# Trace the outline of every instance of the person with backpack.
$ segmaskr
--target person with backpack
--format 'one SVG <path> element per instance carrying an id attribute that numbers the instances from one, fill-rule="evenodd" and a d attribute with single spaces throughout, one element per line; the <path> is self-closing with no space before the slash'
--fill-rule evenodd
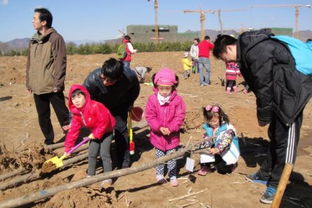
<path id="1" fill-rule="evenodd" d="M 131 55 L 137 52 L 137 49 L 134 49 L 132 44 L 131 41 L 131 37 L 127 35 L 125 35 L 122 40 L 122 44 L 118 47 L 117 54 L 119 60 L 123 62 L 124 66 L 130 68 L 130 63 L 132 59 L 132 57 Z"/>
<path id="2" fill-rule="evenodd" d="M 250 89 L 256 95 L 258 125 L 263 126 L 269 124 L 268 133 L 270 140 L 270 148 L 267 159 L 263 162 L 259 171 L 247 177 L 251 180 L 262 180 L 266 181 L 267 188 L 260 201 L 268 204 L 272 202 L 276 193 L 277 187 L 285 164 L 291 164 L 295 163 L 297 145 L 298 145 L 300 130 L 303 118 L 303 111 L 305 107 L 312 95 L 312 49 L 306 44 L 294 38 L 283 36 L 274 36 L 269 29 L 263 29 L 252 31 L 244 32 L 237 39 L 228 35 L 219 35 L 215 41 L 213 53 L 215 57 L 226 62 L 231 61 L 237 61 L 240 66 L 240 70 Z"/>

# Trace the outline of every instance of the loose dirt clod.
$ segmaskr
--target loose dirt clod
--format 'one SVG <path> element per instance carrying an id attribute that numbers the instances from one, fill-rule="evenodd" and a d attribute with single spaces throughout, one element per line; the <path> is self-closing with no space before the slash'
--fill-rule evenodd
<path id="1" fill-rule="evenodd" d="M 43 163 L 41 170 L 42 173 L 47 173 L 51 172 L 57 168 L 55 164 L 54 163 L 49 161 L 50 162 L 47 162 Z"/>

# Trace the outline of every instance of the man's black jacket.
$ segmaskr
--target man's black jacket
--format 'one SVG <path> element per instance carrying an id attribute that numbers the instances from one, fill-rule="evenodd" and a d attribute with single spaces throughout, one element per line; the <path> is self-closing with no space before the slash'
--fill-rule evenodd
<path id="1" fill-rule="evenodd" d="M 140 91 L 140 86 L 136 74 L 130 68 L 125 68 L 121 77 L 114 85 L 110 86 L 105 86 L 100 78 L 101 68 L 98 68 L 91 72 L 85 80 L 83 85 L 86 87 L 90 94 L 92 99 L 102 103 L 107 107 L 114 116 L 119 115 L 119 113 L 124 112 L 131 106 L 133 106 L 134 101 L 136 100 L 138 96 Z"/>
<path id="2" fill-rule="evenodd" d="M 290 125 L 304 108 L 311 96 L 312 92 L 312 76 L 303 74 L 296 69 L 295 65 L 295 61 L 287 46 L 275 39 L 270 38 L 271 34 L 270 30 L 263 29 L 262 30 L 246 32 L 240 35 L 238 39 L 237 48 L 238 61 L 242 75 L 256 96 L 257 100 L 257 113 L 258 121 L 262 123 L 270 123 L 272 118 L 272 113 L 274 113 L 282 120 L 285 125 Z"/>

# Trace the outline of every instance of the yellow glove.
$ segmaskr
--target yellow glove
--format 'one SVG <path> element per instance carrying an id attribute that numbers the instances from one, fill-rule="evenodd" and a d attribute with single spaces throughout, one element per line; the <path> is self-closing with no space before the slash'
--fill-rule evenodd
<path id="1" fill-rule="evenodd" d="M 95 139 L 94 135 L 91 133 L 88 137 L 90 140 Z"/>

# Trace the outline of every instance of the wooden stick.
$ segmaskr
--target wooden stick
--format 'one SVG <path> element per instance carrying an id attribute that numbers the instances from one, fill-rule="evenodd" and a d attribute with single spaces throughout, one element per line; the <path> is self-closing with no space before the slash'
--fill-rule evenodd
<path id="1" fill-rule="evenodd" d="M 53 150 L 59 148 L 64 147 L 64 142 L 60 142 L 62 143 L 58 143 L 49 145 L 45 145 L 45 148 L 51 150 Z"/>
<path id="2" fill-rule="evenodd" d="M 283 170 L 279 183 L 277 189 L 274 199 L 272 203 L 271 208 L 279 208 L 280 206 L 281 201 L 286 187 L 291 173 L 293 168 L 293 165 L 289 163 L 286 163 Z"/>
<path id="3" fill-rule="evenodd" d="M 13 171 L 2 175 L 0 177 L 0 181 L 1 181 L 14 176 L 28 171 L 24 170 L 26 169 L 17 169 Z"/>
<path id="4" fill-rule="evenodd" d="M 190 145 L 177 151 L 173 153 L 157 159 L 137 167 L 126 168 L 101 174 L 88 178 L 54 187 L 45 190 L 41 190 L 34 193 L 29 194 L 19 197 L 0 202 L 0 208 L 10 207 L 14 207 L 23 205 L 42 199 L 52 196 L 57 193 L 69 189 L 76 188 L 93 184 L 104 180 L 113 178 L 132 174 L 146 170 L 158 165 L 166 162 L 175 158 L 177 158 L 183 155 L 187 152 L 191 150 L 193 146 Z M 197 194 L 196 192 L 192 194 Z"/>
<path id="5" fill-rule="evenodd" d="M 185 195 L 175 198 L 167 200 L 170 202 L 177 200 L 183 199 L 187 197 L 195 195 L 203 192 L 207 190 L 208 189 L 204 189 L 202 190 L 197 192 L 191 193 L 189 193 Z"/>

